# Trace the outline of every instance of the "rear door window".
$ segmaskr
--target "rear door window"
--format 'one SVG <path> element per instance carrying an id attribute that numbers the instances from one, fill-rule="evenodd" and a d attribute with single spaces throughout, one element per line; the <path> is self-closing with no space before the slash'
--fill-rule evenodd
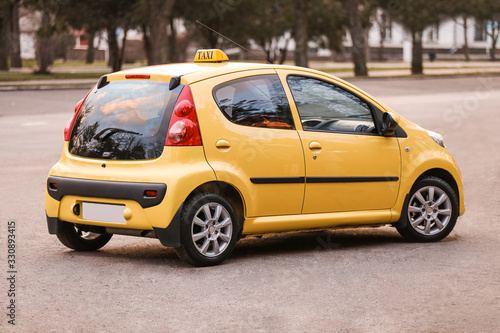
<path id="1" fill-rule="evenodd" d="M 178 96 L 183 86 L 181 85 L 170 92 L 168 82 L 164 82 L 137 80 L 129 81 L 111 81 L 105 86 L 99 89 L 94 88 L 87 98 L 75 122 L 69 144 L 70 153 L 78 156 L 94 158 L 125 160 L 141 160 L 158 158 L 162 154 L 165 143 L 170 117 Z"/>
<path id="2" fill-rule="evenodd" d="M 217 86 L 214 90 L 214 97 L 220 109 L 226 117 L 232 122 L 240 125 L 258 127 L 289 129 L 295 128 L 292 116 L 286 95 L 279 79 L 277 75 L 260 75 L 234 80 Z"/>

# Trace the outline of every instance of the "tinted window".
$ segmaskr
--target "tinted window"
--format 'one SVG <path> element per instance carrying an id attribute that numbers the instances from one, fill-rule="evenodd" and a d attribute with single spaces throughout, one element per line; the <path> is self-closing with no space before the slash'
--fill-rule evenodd
<path id="1" fill-rule="evenodd" d="M 234 123 L 247 126 L 290 129 L 294 129 L 294 125 L 293 120 L 286 95 L 279 79 L 276 75 L 265 75 L 239 79 L 217 86 L 214 90 L 214 97 L 220 109 L 227 118 Z"/>
<path id="2" fill-rule="evenodd" d="M 133 160 L 157 158 L 162 154 L 168 128 L 168 124 L 174 105 L 182 86 L 170 91 L 168 82 L 162 82 L 135 80 L 129 81 L 112 81 L 102 88 L 93 90 L 87 98 L 75 122 L 69 145 L 69 152 L 75 155 L 94 158 Z"/>
<path id="3" fill-rule="evenodd" d="M 366 102 L 354 94 L 331 83 L 321 80 L 308 77 L 298 76 L 288 76 L 287 81 L 292 92 L 294 100 L 300 116 L 302 124 L 304 130 L 363 133 L 376 133 L 376 129 L 372 117 L 370 108 Z"/>

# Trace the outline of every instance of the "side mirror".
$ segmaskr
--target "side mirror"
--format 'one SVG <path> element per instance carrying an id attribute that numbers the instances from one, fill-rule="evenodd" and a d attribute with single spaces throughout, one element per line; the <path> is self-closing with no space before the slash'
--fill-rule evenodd
<path id="1" fill-rule="evenodd" d="M 382 117 L 382 125 L 381 134 L 386 137 L 393 136 L 397 127 L 398 127 L 398 122 L 394 118 L 395 115 L 389 112 L 385 112 Z"/>

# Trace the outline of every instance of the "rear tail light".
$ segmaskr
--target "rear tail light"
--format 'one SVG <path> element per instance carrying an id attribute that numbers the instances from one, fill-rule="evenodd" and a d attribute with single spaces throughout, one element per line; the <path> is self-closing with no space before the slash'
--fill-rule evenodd
<path id="1" fill-rule="evenodd" d="M 195 106 L 190 87 L 186 85 L 181 92 L 171 118 L 166 142 L 166 146 L 201 146 L 202 142 L 199 127 Z"/>
<path id="2" fill-rule="evenodd" d="M 86 96 L 77 103 L 75 107 L 73 116 L 68 121 L 64 130 L 64 139 L 65 141 L 69 141 L 72 130 L 75 122 L 80 110 L 82 107 L 86 99 L 90 93 L 90 92 L 94 90 L 95 86 L 86 94 Z"/>

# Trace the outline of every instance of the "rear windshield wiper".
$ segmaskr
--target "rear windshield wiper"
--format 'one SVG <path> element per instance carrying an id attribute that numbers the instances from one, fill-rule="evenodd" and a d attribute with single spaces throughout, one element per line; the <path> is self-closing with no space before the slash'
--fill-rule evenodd
<path id="1" fill-rule="evenodd" d="M 103 129 L 93 136 L 93 139 L 101 141 L 103 141 L 107 139 L 111 136 L 116 133 L 128 133 L 136 135 L 143 135 L 139 133 L 132 131 L 114 127 L 108 127 L 104 129 Z"/>

